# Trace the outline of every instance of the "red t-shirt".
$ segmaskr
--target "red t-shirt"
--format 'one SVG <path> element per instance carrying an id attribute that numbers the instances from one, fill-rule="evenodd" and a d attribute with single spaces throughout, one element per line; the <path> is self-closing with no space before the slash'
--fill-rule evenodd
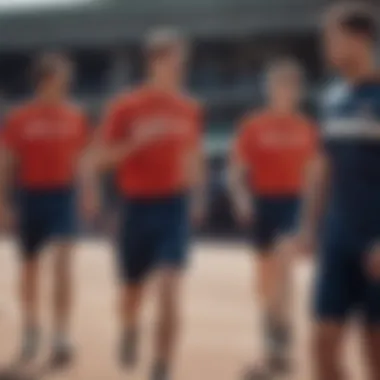
<path id="1" fill-rule="evenodd" d="M 34 189 L 47 189 L 71 186 L 75 175 L 75 170 L 79 155 L 87 140 L 88 136 L 87 122 L 83 114 L 75 107 L 66 103 L 51 105 L 42 104 L 36 101 L 20 107 L 11 112 L 2 131 L 0 141 L 16 155 L 18 162 L 18 179 L 22 187 Z"/>
<path id="2" fill-rule="evenodd" d="M 249 183 L 252 190 L 261 195 L 297 195 L 302 190 L 306 165 L 317 149 L 317 132 L 312 122 L 300 114 L 284 115 L 274 113 L 268 110 L 245 118 L 241 124 L 237 137 L 234 152 L 247 166 L 249 170 Z"/>
<path id="3" fill-rule="evenodd" d="M 168 93 L 150 87 L 142 87 L 118 99 L 113 103 L 104 123 L 103 136 L 109 146 L 126 139 L 132 141 L 138 134 L 145 133 L 153 134 L 153 138 L 148 143 L 137 150 L 123 161 L 117 169 L 117 180 L 120 191 L 127 196 L 138 197 L 151 197 L 171 195 L 186 190 L 188 186 L 186 167 L 184 163 L 188 154 L 200 140 L 200 130 L 202 122 L 201 109 L 197 102 L 183 95 Z"/>

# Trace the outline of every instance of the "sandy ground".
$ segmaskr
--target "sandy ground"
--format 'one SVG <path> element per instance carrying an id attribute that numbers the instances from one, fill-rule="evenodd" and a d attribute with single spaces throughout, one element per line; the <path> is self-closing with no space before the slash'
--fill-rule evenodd
<path id="1" fill-rule="evenodd" d="M 175 371 L 174 380 L 231 380 L 240 379 L 243 370 L 259 349 L 258 341 L 257 310 L 251 288 L 253 262 L 243 245 L 218 243 L 199 243 L 194 246 L 191 264 L 185 282 L 183 298 L 183 328 Z M 117 365 L 116 354 L 118 338 L 115 265 L 111 247 L 105 243 L 88 241 L 78 244 L 75 255 L 75 307 L 73 321 L 73 335 L 77 348 L 77 356 L 74 366 L 63 372 L 50 372 L 44 369 L 48 350 L 51 330 L 49 307 L 50 299 L 51 265 L 52 255 L 46 254 L 43 262 L 41 288 L 41 316 L 44 328 L 44 349 L 39 360 L 29 368 L 23 368 L 24 373 L 33 374 L 36 379 L 99 380 L 122 379 L 145 380 L 151 357 L 151 343 L 154 327 L 154 287 L 150 290 L 144 310 L 142 355 L 140 367 L 133 373 L 121 372 Z M 17 256 L 15 247 L 12 243 L 3 241 L 0 245 L 0 368 L 7 369 L 18 350 L 20 317 L 17 299 Z M 293 306 L 296 335 L 294 354 L 297 372 L 290 380 L 312 380 L 308 347 L 310 327 L 309 316 L 309 297 L 313 273 L 311 263 L 300 263 L 294 270 L 295 301 Z M 348 340 L 346 361 L 353 380 L 364 379 L 359 370 L 354 336 Z"/>

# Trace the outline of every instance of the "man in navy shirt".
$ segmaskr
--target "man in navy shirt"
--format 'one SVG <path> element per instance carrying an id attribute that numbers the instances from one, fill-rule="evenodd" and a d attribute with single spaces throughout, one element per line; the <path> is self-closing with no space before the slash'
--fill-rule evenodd
<path id="1" fill-rule="evenodd" d="M 329 10 L 324 25 L 323 38 L 326 60 L 337 72 L 341 79 L 335 83 L 331 83 L 323 97 L 321 117 L 321 138 L 324 146 L 309 175 L 308 188 L 297 248 L 307 251 L 318 247 L 319 259 L 315 300 L 315 329 L 314 342 L 316 365 L 315 380 L 338 380 L 345 379 L 340 363 L 341 349 L 348 318 L 358 311 L 363 328 L 364 356 L 367 360 L 369 380 L 380 379 L 380 77 L 375 66 L 376 22 L 371 12 L 361 6 L 347 5 Z M 321 232 L 321 239 L 316 237 Z M 317 240 L 318 246 L 313 245 Z"/>

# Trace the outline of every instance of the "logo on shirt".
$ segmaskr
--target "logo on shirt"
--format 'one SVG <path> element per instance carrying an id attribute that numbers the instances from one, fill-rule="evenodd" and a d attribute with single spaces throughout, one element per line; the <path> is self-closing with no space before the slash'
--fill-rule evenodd
<path id="1" fill-rule="evenodd" d="M 380 139 L 380 122 L 375 120 L 374 118 L 359 116 L 353 118 L 349 117 L 344 117 L 333 119 L 327 120 L 323 128 L 323 133 L 327 138 L 342 139 L 346 138 L 367 139 Z"/>
<path id="2" fill-rule="evenodd" d="M 183 119 L 163 116 L 156 116 L 158 117 L 153 117 L 137 120 L 134 124 L 132 128 L 132 138 L 138 138 L 142 135 L 149 135 L 154 140 L 158 140 L 172 138 L 182 138 L 190 135 L 191 131 L 191 125 Z"/>
<path id="3" fill-rule="evenodd" d="M 26 125 L 24 129 L 24 137 L 29 140 L 42 140 L 59 139 L 66 138 L 75 134 L 75 128 L 70 124 L 65 121 L 51 123 L 53 122 L 43 120 L 36 120 Z"/>
<path id="4" fill-rule="evenodd" d="M 301 133 L 285 133 L 271 132 L 267 131 L 261 134 L 258 138 L 260 146 L 267 148 L 291 148 L 305 146 L 308 142 L 308 138 L 305 134 Z"/>
<path id="5" fill-rule="evenodd" d="M 324 105 L 330 107 L 339 105 L 347 101 L 351 96 L 351 89 L 349 85 L 345 83 L 336 83 L 336 84 L 332 86 L 325 92 L 325 96 L 323 98 Z"/>

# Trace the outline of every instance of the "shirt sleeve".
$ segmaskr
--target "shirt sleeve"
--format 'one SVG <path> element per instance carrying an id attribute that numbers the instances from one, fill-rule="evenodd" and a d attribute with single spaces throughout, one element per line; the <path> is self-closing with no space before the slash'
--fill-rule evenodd
<path id="1" fill-rule="evenodd" d="M 100 139 L 105 143 L 110 145 L 126 137 L 125 134 L 126 130 L 125 130 L 128 119 L 128 111 L 127 107 L 123 107 L 120 103 L 113 103 L 107 109 L 102 123 L 100 127 Z"/>

